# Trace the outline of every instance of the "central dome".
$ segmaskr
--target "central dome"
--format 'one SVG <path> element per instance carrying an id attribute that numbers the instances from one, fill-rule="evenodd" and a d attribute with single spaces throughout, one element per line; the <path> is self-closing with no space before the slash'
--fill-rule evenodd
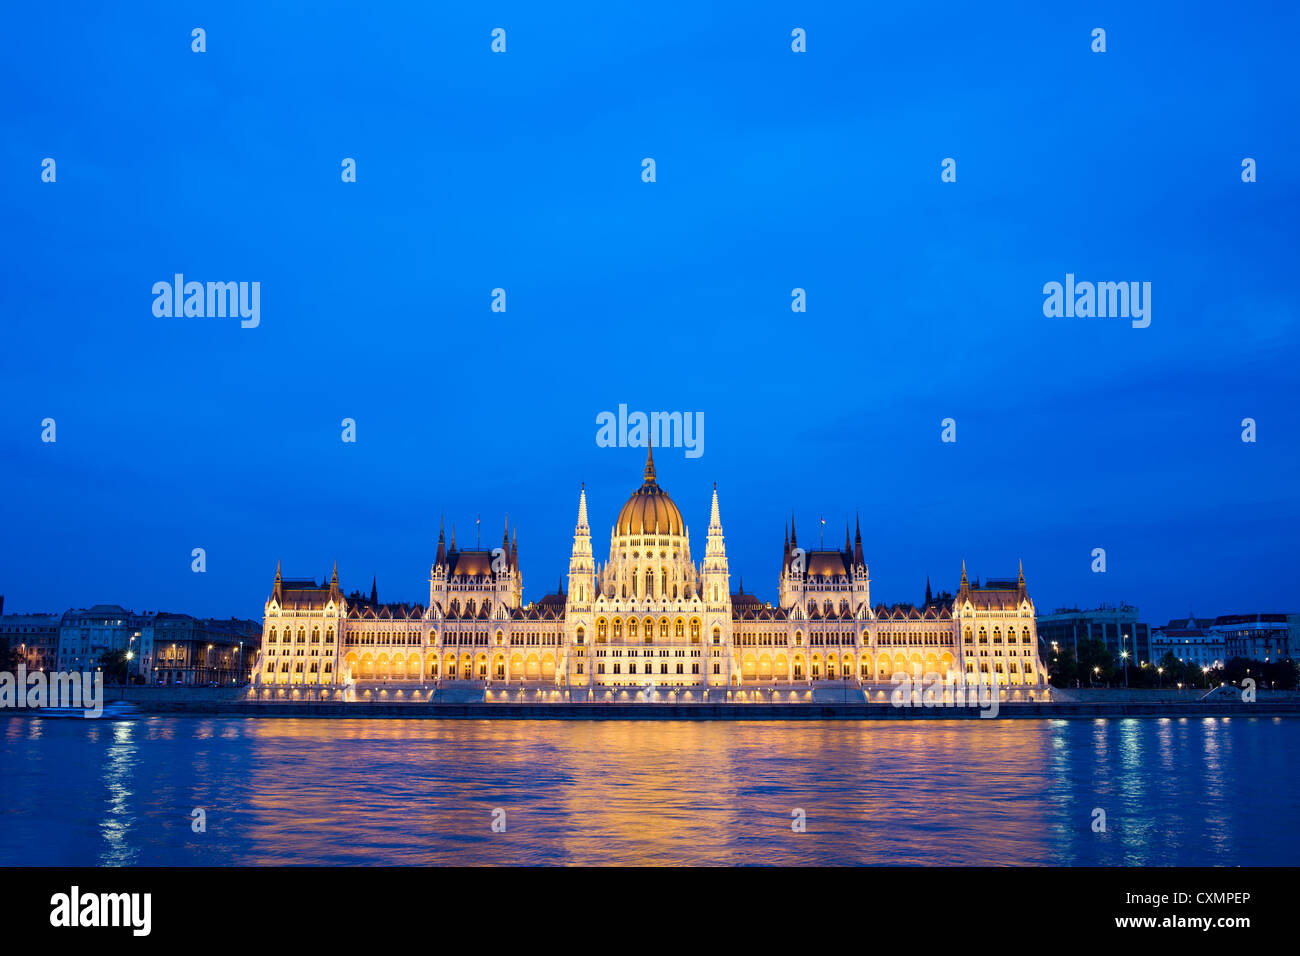
<path id="1" fill-rule="evenodd" d="M 619 513 L 614 529 L 614 535 L 668 534 L 681 536 L 685 534 L 685 525 L 679 509 L 670 497 L 656 484 L 652 450 L 648 448 L 648 453 L 643 486 L 632 494 Z"/>

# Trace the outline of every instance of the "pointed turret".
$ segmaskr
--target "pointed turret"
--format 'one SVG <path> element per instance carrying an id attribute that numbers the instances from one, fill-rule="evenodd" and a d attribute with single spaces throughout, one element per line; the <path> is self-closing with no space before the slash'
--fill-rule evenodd
<path id="1" fill-rule="evenodd" d="M 277 569 L 274 581 L 273 590 L 273 599 L 278 603 L 282 603 L 282 585 L 281 564 L 277 560 Z"/>
<path id="2" fill-rule="evenodd" d="M 338 577 L 337 566 L 337 561 L 335 561 L 330 581 L 330 594 L 333 599 L 338 600 L 341 596 Z"/>
<path id="3" fill-rule="evenodd" d="M 511 566 L 517 570 L 518 568 L 517 532 L 517 525 L 512 533 L 512 539 L 510 555 L 511 555 Z"/>
<path id="4" fill-rule="evenodd" d="M 855 514 L 855 534 L 853 554 L 853 562 L 855 567 L 861 566 L 865 566 L 862 544 L 860 529 L 860 520 Z"/>
<path id="5" fill-rule="evenodd" d="M 925 601 L 925 605 L 927 607 L 933 603 L 933 598 L 930 578 L 927 576 L 926 582 Z"/>
<path id="6" fill-rule="evenodd" d="M 711 502 L 710 521 L 707 534 L 705 555 L 701 566 L 705 605 L 715 613 L 723 613 L 730 599 L 729 572 L 717 490 L 715 481 Z"/>
<path id="7" fill-rule="evenodd" d="M 790 544 L 792 549 L 797 547 L 797 533 L 795 529 L 795 523 L 793 511 L 790 524 Z"/>
<path id="8" fill-rule="evenodd" d="M 580 488 L 578 511 L 569 565 L 567 598 L 570 611 L 588 611 L 596 596 L 597 567 L 592 550 L 584 482 Z M 584 618 L 585 626 L 590 627 L 590 620 Z"/>
<path id="9" fill-rule="evenodd" d="M 656 480 L 656 473 L 653 458 L 653 452 L 652 447 L 648 442 L 647 447 L 647 460 L 644 472 L 644 480 L 646 484 L 654 484 Z"/>
<path id="10" fill-rule="evenodd" d="M 845 534 L 846 534 L 844 551 L 846 555 L 851 552 L 851 544 L 849 527 L 847 521 L 846 522 Z"/>
<path id="11" fill-rule="evenodd" d="M 963 557 L 959 593 L 963 593 L 968 591 L 970 587 L 970 584 L 967 576 L 966 565 Z"/>
<path id="12" fill-rule="evenodd" d="M 435 561 L 435 567 L 441 567 L 446 565 L 446 550 L 443 519 L 440 516 L 440 528 L 436 554 Z"/>
<path id="13" fill-rule="evenodd" d="M 372 579 L 372 589 L 369 600 L 372 605 L 378 605 L 377 592 L 377 576 Z"/>

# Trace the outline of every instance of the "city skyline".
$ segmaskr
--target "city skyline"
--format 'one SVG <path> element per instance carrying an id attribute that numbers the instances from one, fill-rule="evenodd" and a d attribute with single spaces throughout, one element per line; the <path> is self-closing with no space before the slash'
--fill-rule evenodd
<path id="1" fill-rule="evenodd" d="M 427 574 L 421 581 L 409 580 L 410 572 L 391 580 L 374 571 L 349 568 L 344 560 L 326 557 L 329 567 L 319 574 L 312 574 L 309 560 L 301 556 L 312 551 L 331 554 L 338 549 L 326 543 L 315 549 L 310 542 L 294 542 L 281 549 L 295 558 L 276 557 L 273 563 L 282 567 L 286 577 L 309 578 L 326 584 L 336 568 L 347 592 L 358 591 L 367 595 L 372 584 L 378 588 L 380 601 L 425 604 L 428 583 Z M 883 567 L 879 574 L 875 568 L 888 563 L 873 555 L 873 547 L 863 526 L 864 549 L 871 575 L 874 605 L 919 604 L 928 584 L 935 594 L 956 591 L 963 561 L 968 564 L 971 579 L 1005 579 L 1013 569 L 964 556 L 957 557 L 958 567 L 951 582 L 942 572 L 923 574 L 918 586 L 907 589 L 905 581 L 901 592 L 883 591 L 879 581 L 897 582 L 901 576 Z M 220 602 L 227 599 L 218 594 L 211 598 L 219 603 L 214 607 L 125 601 L 112 594 L 69 600 L 51 607 L 28 606 L 19 594 L 5 593 L 4 612 L 12 614 L 60 613 L 65 609 L 89 608 L 98 604 L 116 604 L 133 611 L 172 611 L 210 617 L 234 616 L 260 618 L 258 611 L 266 596 L 255 599 L 258 608 L 249 609 L 242 606 L 223 612 Z M 1143 619 L 1154 625 L 1190 616 L 1212 618 L 1225 614 L 1253 612 L 1292 613 L 1290 605 L 1274 607 L 1253 607 L 1238 601 L 1223 608 L 1198 609 L 1195 604 L 1180 613 L 1176 607 L 1168 616 L 1150 613 L 1140 596 L 1123 595 L 1109 600 L 1105 594 L 1093 602 L 1050 598 L 1044 601 L 1039 598 L 1040 587 L 1034 586 L 1039 615 L 1061 610 L 1088 610 L 1128 606 L 1138 608 Z M 567 558 L 555 556 L 545 542 L 535 551 L 525 531 L 521 567 L 523 575 L 523 600 L 526 605 L 554 592 L 567 573 Z M 751 575 L 748 584 L 740 567 L 732 575 L 732 592 L 740 589 L 765 601 L 775 603 L 781 560 L 764 552 L 776 550 L 742 541 L 728 546 L 737 557 L 732 560 L 733 567 L 743 566 L 748 555 L 758 566 L 773 564 L 770 583 L 765 575 Z M 861 524 L 861 513 L 855 513 L 839 527 L 829 518 L 821 528 L 821 516 L 796 507 L 788 513 L 782 527 L 788 531 L 793 517 L 796 527 L 802 528 L 801 546 L 808 550 L 839 550 L 841 542 L 838 535 L 853 532 L 855 522 Z M 440 525 L 448 536 L 457 535 L 460 549 L 493 548 L 499 524 L 490 518 L 466 521 L 442 514 L 435 519 L 434 538 L 426 565 L 433 561 Z M 702 555 L 707 529 L 707 515 L 702 526 L 698 520 L 692 520 L 693 508 L 684 500 L 682 510 L 693 549 Z M 618 505 L 609 503 L 617 494 L 600 493 L 581 481 L 578 486 L 587 493 L 593 515 L 602 514 L 600 501 L 614 513 Z M 668 460 L 670 473 L 678 459 L 676 449 L 664 448 L 656 461 Z M 195 573 L 192 568 L 195 559 L 189 554 L 184 554 L 186 573 L 203 580 L 212 572 Z M 554 563 L 559 570 L 549 578 L 530 571 L 530 564 L 546 568 Z M 1107 579 L 1111 572 L 1091 572 L 1092 554 L 1085 556 L 1086 572 L 1090 578 Z M 500 516 L 502 524 L 508 520 L 515 534 L 523 520 L 506 512 Z M 398 537 L 395 553 L 419 552 L 419 545 L 413 548 Z M 640 455 L 640 449 L 633 447 L 614 451 L 620 456 Z M 265 589 L 266 574 L 254 571 L 259 581 L 252 586 Z M 728 519 L 728 524 L 743 528 L 751 525 L 738 516 L 736 520 Z M 1053 577 L 1031 565 L 1031 578 Z M 75 594 L 84 591 L 84 585 L 70 585 L 69 591 Z M 976 548 L 971 550 L 978 559 L 986 549 Z M 246 567 L 251 562 L 242 555 L 239 566 Z M 564 508 L 550 508 L 547 513 L 562 512 Z M 200 594 L 210 594 L 208 588 L 199 588 Z M 571 530 L 560 532 L 561 541 Z M 904 542 L 919 551 L 915 542 Z"/>

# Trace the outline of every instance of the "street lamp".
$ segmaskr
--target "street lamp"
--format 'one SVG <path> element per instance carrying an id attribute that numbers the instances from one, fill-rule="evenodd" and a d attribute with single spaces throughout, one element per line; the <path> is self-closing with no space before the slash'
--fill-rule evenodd
<path id="1" fill-rule="evenodd" d="M 1163 667 L 1157 667 L 1158 677 L 1158 687 L 1162 687 L 1162 683 Z"/>
<path id="2" fill-rule="evenodd" d="M 1128 687 L 1127 669 L 1128 651 L 1124 649 L 1121 653 L 1121 657 L 1123 662 L 1124 671 L 1125 687 Z"/>

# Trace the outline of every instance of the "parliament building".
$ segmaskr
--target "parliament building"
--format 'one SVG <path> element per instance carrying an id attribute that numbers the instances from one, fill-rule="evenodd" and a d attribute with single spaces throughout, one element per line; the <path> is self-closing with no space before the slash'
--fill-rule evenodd
<path id="1" fill-rule="evenodd" d="M 629 496 L 612 525 L 607 561 L 595 561 L 584 488 L 580 491 L 566 589 L 525 605 L 517 541 L 506 531 L 497 549 L 458 549 L 454 529 L 449 545 L 441 529 L 430 573 L 428 604 L 379 603 L 376 593 L 343 595 L 336 570 L 328 582 L 283 578 L 278 568 L 265 610 L 262 650 L 254 669 L 254 694 L 263 696 L 487 700 L 812 700 L 834 694 L 881 701 L 899 674 L 918 680 L 995 684 L 1006 699 L 1042 698 L 1047 676 L 1038 655 L 1034 608 L 1021 570 L 1017 578 L 970 584 L 963 561 L 958 591 L 915 605 L 871 605 L 869 573 L 859 529 L 839 549 L 803 549 L 792 522 L 786 531 L 776 604 L 732 588 L 716 484 L 713 491 L 702 563 L 692 558 L 688 526 L 674 500 L 657 484 L 652 448 L 647 455 L 642 485 Z"/>

